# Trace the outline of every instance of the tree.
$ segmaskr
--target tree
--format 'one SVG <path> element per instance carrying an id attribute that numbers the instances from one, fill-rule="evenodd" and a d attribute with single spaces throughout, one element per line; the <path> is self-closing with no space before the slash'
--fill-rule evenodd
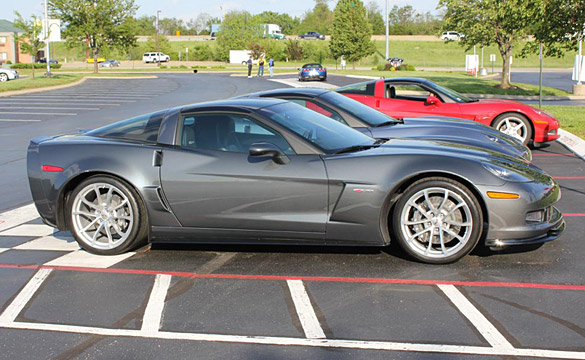
<path id="1" fill-rule="evenodd" d="M 369 23 L 372 29 L 372 33 L 375 35 L 380 35 L 385 34 L 385 25 L 383 16 L 379 8 L 377 3 L 371 0 L 368 4 L 366 8 L 366 16 Z"/>
<path id="2" fill-rule="evenodd" d="M 303 19 L 297 29 L 299 33 L 305 33 L 308 31 L 316 31 L 322 34 L 330 34 L 331 29 L 330 24 L 332 23 L 333 15 L 327 4 L 327 0 L 315 0 L 316 4 L 312 11 L 306 12 Z"/>
<path id="3" fill-rule="evenodd" d="M 135 28 L 133 18 L 137 8 L 133 0 L 102 0 L 98 1 L 76 0 L 49 0 L 49 4 L 52 14 L 60 18 L 65 28 L 63 35 L 66 39 L 69 46 L 79 46 L 84 43 L 92 54 L 94 62 L 94 73 L 98 72 L 97 58 L 101 50 L 106 47 L 126 50 L 136 44 Z"/>
<path id="4" fill-rule="evenodd" d="M 255 20 L 252 17 L 248 12 L 232 10 L 226 13 L 223 21 L 217 35 L 217 44 L 220 58 L 223 60 L 228 60 L 229 56 L 229 50 L 245 50 L 249 43 L 256 43 L 262 38 L 263 30 L 259 23 Z"/>
<path id="5" fill-rule="evenodd" d="M 208 23 L 211 19 L 210 15 L 206 13 L 201 13 L 194 19 L 189 19 L 191 20 L 187 23 L 187 27 L 196 34 L 200 33 L 207 28 L 208 28 Z"/>
<path id="6" fill-rule="evenodd" d="M 352 62 L 355 70 L 355 62 L 372 54 L 375 52 L 375 46 L 371 40 L 372 31 L 367 22 L 365 8 L 363 4 L 360 0 L 339 0 L 335 8 L 333 15 L 333 29 L 331 35 L 330 50 L 332 55 L 336 58 L 343 56 L 347 60 Z"/>
<path id="7" fill-rule="evenodd" d="M 289 39 L 285 43 L 287 58 L 291 60 L 300 60 L 304 58 L 303 48 L 301 47 L 300 42 L 299 40 Z"/>
<path id="8" fill-rule="evenodd" d="M 532 29 L 535 41 L 529 42 L 526 44 L 522 52 L 523 55 L 531 52 L 538 53 L 539 45 L 542 42 L 544 46 L 544 55 L 559 57 L 564 55 L 565 51 L 574 50 L 577 48 L 578 42 L 583 40 L 585 35 L 585 2 L 581 1 L 567 0 L 535 0 L 539 5 L 536 20 Z"/>
<path id="9" fill-rule="evenodd" d="M 510 88 L 509 78 L 510 68 L 510 58 L 514 46 L 518 41 L 526 38 L 528 26 L 533 21 L 539 6 L 538 1 L 528 0 L 440 0 L 439 5 L 446 8 L 443 31 L 457 31 L 466 35 L 459 41 L 460 45 L 465 46 L 468 50 L 475 45 L 481 45 L 488 46 L 495 43 L 503 60 L 500 88 Z"/>
<path id="10" fill-rule="evenodd" d="M 155 28 L 156 16 L 153 15 L 151 16 L 144 15 L 136 19 L 135 18 L 133 22 L 135 27 L 135 31 L 137 35 L 145 35 L 147 36 L 152 34 L 155 32 Z"/>
<path id="11" fill-rule="evenodd" d="M 15 11 L 17 18 L 14 23 L 15 27 L 24 30 L 16 36 L 16 40 L 19 44 L 21 51 L 26 54 L 36 57 L 39 50 L 44 46 L 44 42 L 39 38 L 42 31 L 42 21 L 34 15 L 28 20 L 24 19 L 21 14 Z M 32 69 L 32 77 L 35 78 L 35 64 L 33 60 Z"/>

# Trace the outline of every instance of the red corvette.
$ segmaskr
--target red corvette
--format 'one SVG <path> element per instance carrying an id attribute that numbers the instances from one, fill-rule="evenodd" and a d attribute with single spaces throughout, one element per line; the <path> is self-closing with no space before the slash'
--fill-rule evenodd
<path id="1" fill-rule="evenodd" d="M 434 116 L 457 117 L 476 121 L 494 127 L 502 132 L 517 138 L 526 144 L 531 140 L 536 144 L 553 141 L 558 138 L 559 123 L 557 119 L 543 111 L 519 102 L 499 99 L 479 100 L 471 99 L 454 91 L 422 78 L 393 78 L 368 81 L 339 88 L 338 92 L 365 104 L 391 116 L 399 118 L 408 117 Z"/>

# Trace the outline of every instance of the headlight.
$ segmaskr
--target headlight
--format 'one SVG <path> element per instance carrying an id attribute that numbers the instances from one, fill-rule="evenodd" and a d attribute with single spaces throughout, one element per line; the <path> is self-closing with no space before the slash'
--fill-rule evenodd
<path id="1" fill-rule="evenodd" d="M 526 175 L 516 170 L 511 168 L 510 166 L 506 166 L 502 164 L 497 165 L 492 163 L 482 162 L 482 166 L 491 173 L 499 178 L 507 181 L 516 182 L 529 182 L 534 180 L 527 175 Z"/>

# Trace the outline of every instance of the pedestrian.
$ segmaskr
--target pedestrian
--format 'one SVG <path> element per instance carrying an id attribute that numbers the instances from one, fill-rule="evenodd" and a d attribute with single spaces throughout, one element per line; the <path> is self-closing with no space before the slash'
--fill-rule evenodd
<path id="1" fill-rule="evenodd" d="M 270 57 L 268 62 L 269 66 L 269 76 L 272 78 L 274 74 L 274 59 L 271 57 Z"/>
<path id="2" fill-rule="evenodd" d="M 346 59 L 345 61 L 343 54 L 341 57 L 340 66 L 343 71 L 346 67 Z"/>
<path id="3" fill-rule="evenodd" d="M 248 78 L 252 78 L 251 71 L 252 73 L 252 68 L 253 64 L 252 57 L 250 56 L 247 62 L 248 70 Z"/>
<path id="4" fill-rule="evenodd" d="M 263 56 L 261 56 L 258 62 L 258 69 L 257 76 L 259 77 L 263 77 L 264 71 L 264 67 L 265 61 Z"/>

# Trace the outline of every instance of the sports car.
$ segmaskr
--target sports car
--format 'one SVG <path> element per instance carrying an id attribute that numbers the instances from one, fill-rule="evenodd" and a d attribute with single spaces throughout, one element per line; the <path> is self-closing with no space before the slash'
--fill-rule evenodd
<path id="1" fill-rule="evenodd" d="M 325 81 L 327 78 L 327 69 L 318 63 L 310 63 L 302 66 L 302 68 L 298 68 L 298 80 L 301 81 L 312 80 L 316 80 Z"/>
<path id="2" fill-rule="evenodd" d="M 263 97 L 278 98 L 294 102 L 331 118 L 375 138 L 409 138 L 446 141 L 480 147 L 531 161 L 532 157 L 530 149 L 517 139 L 502 133 L 490 127 L 470 120 L 437 118 L 430 117 L 395 119 L 354 100 L 333 91 L 314 88 L 283 88 L 244 95 L 238 98 Z"/>
<path id="3" fill-rule="evenodd" d="M 375 80 L 342 87 L 336 91 L 394 117 L 443 116 L 461 118 L 472 120 L 491 126 L 504 133 L 516 137 L 526 145 L 532 140 L 536 147 L 541 143 L 551 142 L 558 139 L 559 122 L 555 117 L 543 111 L 519 102 L 500 99 L 479 100 L 470 98 L 426 79 L 418 78 L 392 78 Z"/>
<path id="4" fill-rule="evenodd" d="M 179 107 L 141 116 L 82 133 L 36 138 L 29 143 L 27 159 L 28 178 L 34 202 L 44 222 L 62 230 L 70 230 L 81 247 L 95 254 L 120 254 L 147 242 L 174 242 L 384 246 L 395 240 L 415 259 L 429 263 L 446 263 L 458 260 L 480 243 L 491 247 L 545 242 L 557 238 L 564 229 L 564 219 L 554 205 L 560 199 L 560 188 L 554 180 L 537 167 L 525 161 L 473 147 L 443 142 L 407 139 L 377 140 L 316 112 L 281 99 L 245 99 L 211 102 Z"/>

